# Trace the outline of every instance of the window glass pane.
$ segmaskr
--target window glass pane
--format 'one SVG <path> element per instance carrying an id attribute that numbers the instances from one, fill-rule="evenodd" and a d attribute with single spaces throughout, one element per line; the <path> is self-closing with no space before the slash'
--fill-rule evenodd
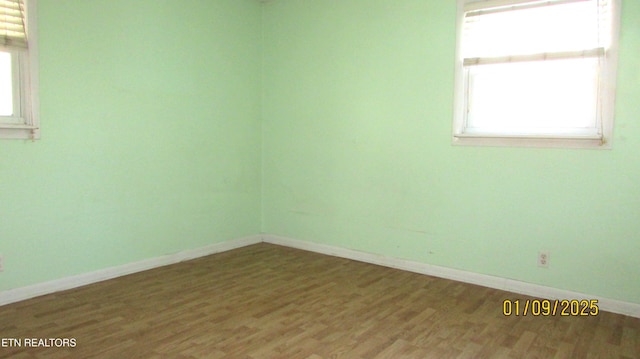
<path id="1" fill-rule="evenodd" d="M 480 12 L 471 12 L 466 15 L 463 41 L 464 45 L 463 57 L 467 58 L 482 57 L 493 57 L 550 52 L 583 50 L 601 47 L 598 36 L 599 26 L 599 8 L 596 0 L 550 5 L 516 10 L 491 12 L 484 14 Z"/>
<path id="2" fill-rule="evenodd" d="M 9 116 L 13 115 L 12 73 L 11 58 L 11 54 L 6 52 L 0 52 L 0 116 Z"/>
<path id="3" fill-rule="evenodd" d="M 597 122 L 598 59 L 588 58 L 578 59 L 471 66 L 467 69 L 469 77 L 467 127 L 470 132 L 519 134 L 529 133 L 538 134 L 579 133 L 596 134 Z"/>

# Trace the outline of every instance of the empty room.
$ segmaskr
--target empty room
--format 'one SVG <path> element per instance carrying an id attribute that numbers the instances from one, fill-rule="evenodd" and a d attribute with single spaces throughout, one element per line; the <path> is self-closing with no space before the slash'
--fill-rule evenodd
<path id="1" fill-rule="evenodd" d="M 640 358 L 640 0 L 0 0 L 0 358 Z"/>

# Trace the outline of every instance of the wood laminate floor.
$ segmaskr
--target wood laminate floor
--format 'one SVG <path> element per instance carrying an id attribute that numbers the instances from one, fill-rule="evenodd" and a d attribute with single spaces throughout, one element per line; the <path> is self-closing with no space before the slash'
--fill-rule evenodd
<path id="1" fill-rule="evenodd" d="M 22 347 L 0 347 L 0 357 L 31 358 L 356 358 L 640 358 L 640 319 L 603 312 L 591 317 L 504 316 L 502 306 L 505 299 L 534 299 L 526 296 L 268 244 L 259 244 L 235 250 L 0 307 L 0 338 L 12 338 L 22 341 Z M 25 347 L 25 338 L 74 338 L 74 348 L 41 348 Z"/>

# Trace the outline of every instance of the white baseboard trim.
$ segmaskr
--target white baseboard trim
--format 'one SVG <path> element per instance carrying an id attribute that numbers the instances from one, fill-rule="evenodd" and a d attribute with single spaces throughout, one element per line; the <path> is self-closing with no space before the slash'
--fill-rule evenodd
<path id="1" fill-rule="evenodd" d="M 262 236 L 264 242 L 318 253 L 333 256 L 394 268 L 408 271 L 487 287 L 544 299 L 577 299 L 598 300 L 599 310 L 640 318 L 640 304 L 627 302 L 550 287 L 504 278 L 454 269 L 380 255 L 343 248 L 266 234 Z"/>
<path id="2" fill-rule="evenodd" d="M 262 243 L 262 237 L 258 235 L 217 243 L 203 247 L 139 261 L 96 271 L 72 276 L 32 285 L 4 291 L 0 291 L 0 306 L 28 299 L 39 296 L 70 289 L 134 273 L 181 262 L 254 244 Z"/>
<path id="3" fill-rule="evenodd" d="M 438 266 L 370 253 L 267 234 L 263 234 L 217 243 L 203 247 L 139 261 L 127 264 L 32 285 L 4 291 L 0 291 L 0 306 L 40 296 L 74 288 L 126 275 L 239 248 L 263 242 L 343 258 L 364 262 L 457 281 L 545 299 L 598 299 L 599 309 L 610 312 L 640 318 L 640 304 L 628 302 L 570 291 L 509 279 Z"/>

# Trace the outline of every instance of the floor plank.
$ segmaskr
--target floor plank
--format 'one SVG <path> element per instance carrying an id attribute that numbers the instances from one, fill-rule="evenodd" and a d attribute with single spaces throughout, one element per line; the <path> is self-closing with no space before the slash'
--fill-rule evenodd
<path id="1" fill-rule="evenodd" d="M 125 357 L 176 358 L 382 358 L 640 358 L 640 319 L 604 312 L 594 317 L 553 317 L 535 316 L 504 317 L 501 303 L 506 299 L 534 299 L 511 293 L 268 244 L 259 244 L 0 307 L 0 338 L 74 338 L 77 346 L 69 348 L 0 347 L 0 358 L 121 358 Z"/>

